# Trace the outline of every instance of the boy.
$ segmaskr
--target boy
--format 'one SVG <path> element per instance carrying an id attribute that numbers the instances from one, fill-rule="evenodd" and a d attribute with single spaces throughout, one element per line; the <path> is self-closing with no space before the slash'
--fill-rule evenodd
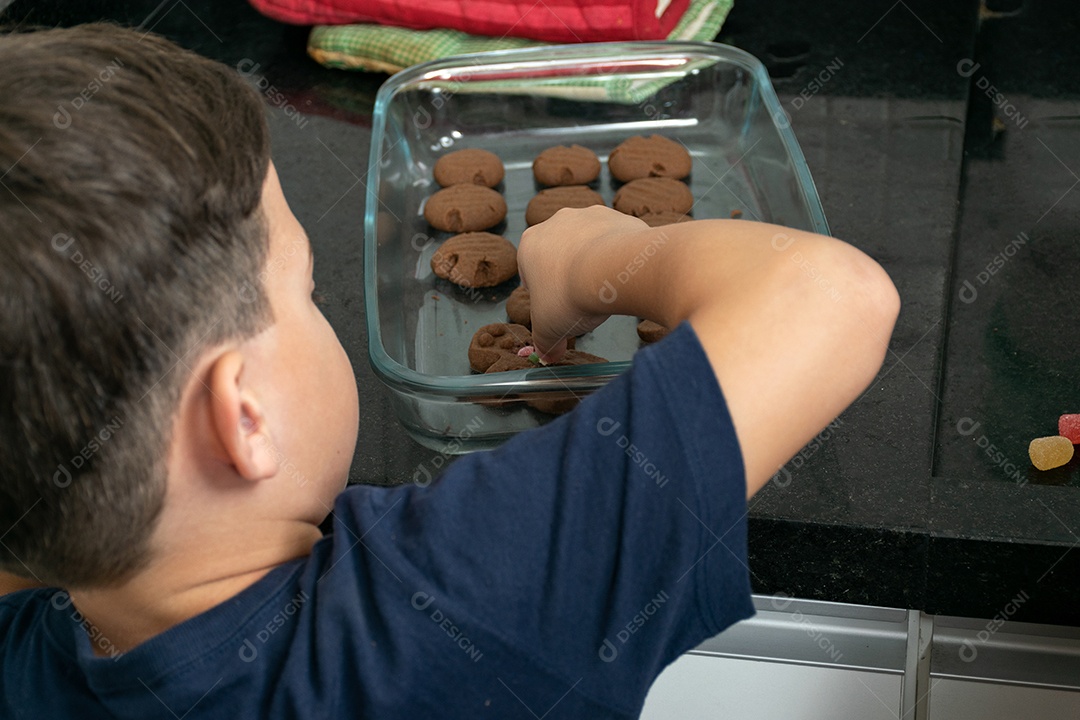
<path id="1" fill-rule="evenodd" d="M 461 458 L 428 487 L 344 487 L 357 433 L 357 398 L 350 363 L 314 302 L 310 245 L 281 194 L 258 97 L 229 70 L 158 39 L 106 25 L 0 37 L 0 154 L 4 172 L 0 197 L 0 404 L 0 568 L 42 586 L 0 597 L 0 717 L 636 718 L 652 679 L 678 655 L 751 613 L 746 558 L 746 502 L 788 458 L 859 395 L 879 369 L 900 303 L 889 278 L 871 259 L 840 241 L 759 223 L 707 220 L 657 229 L 605 208 L 565 211 L 524 234 L 519 251 L 521 277 L 531 290 L 535 343 L 549 361 L 565 352 L 565 337 L 593 328 L 611 313 L 645 315 L 678 330 L 638 355 L 631 370 L 569 414 L 498 449 Z M 631 441 L 670 481 L 661 488 L 622 450 Z M 659 249 L 626 283 L 616 278 L 646 248 Z M 317 527 L 334 508 L 333 533 L 324 539 Z"/>

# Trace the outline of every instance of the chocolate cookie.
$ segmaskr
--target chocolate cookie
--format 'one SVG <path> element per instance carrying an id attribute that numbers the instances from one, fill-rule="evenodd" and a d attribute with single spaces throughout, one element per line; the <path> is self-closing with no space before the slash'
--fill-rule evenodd
<path id="1" fill-rule="evenodd" d="M 631 181 L 620 188 L 615 195 L 613 204 L 614 208 L 622 212 L 640 217 L 650 214 L 656 214 L 664 212 L 686 213 L 692 208 L 694 200 L 691 192 L 686 184 L 674 179 L 662 177 L 650 177 Z"/>
<path id="2" fill-rule="evenodd" d="M 508 354 L 500 358 L 487 369 L 484 373 L 500 372 L 541 367 L 528 358 L 516 354 L 512 356 Z M 604 358 L 581 351 L 569 349 L 560 361 L 543 367 L 551 367 L 572 366 L 603 362 L 608 361 Z"/>
<path id="3" fill-rule="evenodd" d="M 510 322 L 531 328 L 531 318 L 530 295 L 528 290 L 524 286 L 519 286 L 510 295 L 506 303 L 506 311 Z"/>
<path id="4" fill-rule="evenodd" d="M 485 372 L 500 359 L 513 357 L 517 358 L 518 351 L 531 343 L 531 332 L 524 326 L 511 323 L 492 323 L 481 327 L 475 332 L 468 349 L 470 367 L 475 371 L 481 373 Z"/>
<path id="5" fill-rule="evenodd" d="M 493 188 L 501 182 L 505 173 L 503 163 L 496 154 L 479 148 L 458 150 L 443 156 L 437 161 L 433 169 L 434 178 L 440 186 L 445 187 L 460 184 L 473 184 Z"/>
<path id="6" fill-rule="evenodd" d="M 549 414 L 561 414 L 572 410 L 578 403 L 580 398 L 567 391 L 566 393 L 557 393 L 557 397 L 537 397 L 526 400 L 527 404 L 537 410 Z M 490 366 L 485 373 L 490 373 L 533 368 L 537 366 L 526 357 L 515 356 L 502 357 Z M 548 367 L 579 365 L 604 362 L 608 361 L 604 358 L 581 351 L 569 350 L 561 361 Z"/>
<path id="7" fill-rule="evenodd" d="M 489 188 L 478 185 L 462 184 L 441 189 L 429 197 L 424 207 L 424 217 L 436 229 L 455 233 L 480 231 L 491 227 L 504 220 L 507 210 L 507 205 L 501 194 Z"/>
<path id="8" fill-rule="evenodd" d="M 608 165 L 614 179 L 625 182 L 645 177 L 667 177 L 677 179 L 684 178 L 690 174 L 692 166 L 691 156 L 684 146 L 679 143 L 659 135 L 652 135 L 647 138 L 642 136 L 631 137 L 612 150 L 608 159 Z"/>
<path id="9" fill-rule="evenodd" d="M 518 351 L 532 343 L 531 331 L 523 325 L 512 323 L 493 323 L 481 327 L 473 336 L 468 351 L 471 368 L 477 372 L 486 372 L 491 365 L 504 358 L 519 358 Z M 574 351 L 576 338 L 572 337 L 567 339 L 567 352 Z"/>
<path id="10" fill-rule="evenodd" d="M 689 215 L 672 211 L 665 211 L 656 213 L 648 213 L 639 218 L 651 227 L 657 227 L 677 223 L 687 222 L 694 219 Z"/>
<path id="11" fill-rule="evenodd" d="M 668 328 L 651 320 L 644 319 L 637 325 L 637 333 L 642 342 L 649 343 L 653 343 L 662 339 L 671 332 Z"/>
<path id="12" fill-rule="evenodd" d="M 607 362 L 607 359 L 580 350 L 569 349 L 562 360 L 551 365 L 552 367 L 559 366 L 571 366 Z"/>
<path id="13" fill-rule="evenodd" d="M 572 410 L 579 404 L 580 398 L 569 394 L 567 390 L 568 397 L 544 398 L 535 398 L 526 400 L 526 403 L 531 407 L 546 414 L 555 415 L 563 414 Z"/>
<path id="14" fill-rule="evenodd" d="M 538 365 L 527 358 L 516 355 L 511 356 L 507 355 L 498 359 L 496 362 L 489 366 L 484 374 L 536 368 Z"/>
<path id="15" fill-rule="evenodd" d="M 593 181 L 599 176 L 601 165 L 597 155 L 587 148 L 575 144 L 570 146 L 556 146 L 548 148 L 539 154 L 533 162 L 533 173 L 537 181 L 543 185 L 552 186 L 584 185 Z"/>
<path id="16" fill-rule="evenodd" d="M 431 258 L 431 268 L 437 276 L 464 287 L 491 287 L 502 283 L 517 275 L 516 247 L 501 236 L 485 232 L 477 232 L 455 235 L 438 248 Z"/>
<path id="17" fill-rule="evenodd" d="M 582 398 L 569 391 L 545 394 L 541 397 L 531 397 L 524 401 L 530 407 L 552 415 L 561 415 L 577 407 Z M 588 365 L 592 363 L 607 363 L 606 358 L 577 350 L 568 350 L 561 361 L 547 367 L 562 367 L 570 365 Z M 524 370 L 537 366 L 527 357 L 515 357 L 502 357 L 487 369 L 488 372 L 503 372 L 509 370 Z"/>
<path id="18" fill-rule="evenodd" d="M 525 217 L 527 224 L 531 226 L 547 220 L 562 208 L 582 208 L 594 205 L 605 205 L 602 195 L 583 185 L 572 186 L 562 186 L 550 188 L 540 191 L 528 204 Z"/>

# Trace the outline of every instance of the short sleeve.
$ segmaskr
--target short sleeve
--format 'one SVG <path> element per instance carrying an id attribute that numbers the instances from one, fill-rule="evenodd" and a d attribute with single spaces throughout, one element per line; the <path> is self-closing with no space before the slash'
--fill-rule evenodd
<path id="1" fill-rule="evenodd" d="M 460 457 L 431 485 L 343 493 L 335 510 L 336 518 L 405 586 L 420 587 L 462 626 L 484 629 L 583 696 L 632 715 L 639 711 L 652 680 L 677 656 L 753 612 L 747 565 L 747 511 L 744 468 L 734 428 L 716 377 L 692 327 L 686 322 L 664 340 L 637 353 L 631 369 L 580 404 L 576 410 L 536 430 L 519 435 L 495 451 Z"/>

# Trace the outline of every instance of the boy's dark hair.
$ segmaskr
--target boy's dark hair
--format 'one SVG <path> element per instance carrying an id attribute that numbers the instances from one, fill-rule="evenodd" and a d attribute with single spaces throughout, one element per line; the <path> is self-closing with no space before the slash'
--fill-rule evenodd
<path id="1" fill-rule="evenodd" d="M 0 36 L 0 420 L 0 568 L 61 587 L 96 587 L 121 580 L 149 561 L 149 540 L 163 506 L 168 451 L 181 391 L 202 351 L 226 340 L 248 338 L 273 321 L 260 278 L 269 244 L 259 200 L 269 161 L 269 132 L 259 96 L 231 69 L 184 50 L 156 36 L 103 24 Z"/>

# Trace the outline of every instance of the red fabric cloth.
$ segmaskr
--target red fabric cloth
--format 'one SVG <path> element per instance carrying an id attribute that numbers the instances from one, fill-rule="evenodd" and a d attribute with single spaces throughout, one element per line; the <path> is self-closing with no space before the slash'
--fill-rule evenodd
<path id="1" fill-rule="evenodd" d="M 478 35 L 499 37 L 512 36 L 559 43 L 661 39 L 666 38 L 689 6 L 690 0 L 672 0 L 659 19 L 655 16 L 658 0 L 250 0 L 253 6 L 265 15 L 283 22 L 302 25 L 326 24 L 374 23 L 417 29 L 450 28 Z"/>

